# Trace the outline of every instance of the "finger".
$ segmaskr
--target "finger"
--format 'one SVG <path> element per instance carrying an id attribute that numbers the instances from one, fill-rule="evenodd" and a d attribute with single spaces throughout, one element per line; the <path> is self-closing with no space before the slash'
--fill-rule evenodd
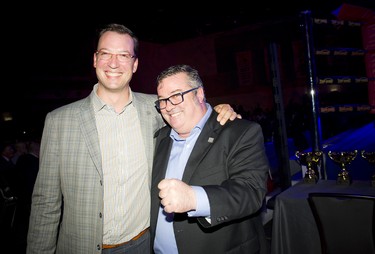
<path id="1" fill-rule="evenodd" d="M 159 193 L 159 197 L 162 199 L 166 197 L 167 196 L 165 192 L 160 191 Z"/>
<path id="2" fill-rule="evenodd" d="M 222 125 L 224 124 L 222 124 L 223 118 L 223 116 L 219 114 L 217 117 L 217 121 Z"/>
<path id="3" fill-rule="evenodd" d="M 160 181 L 158 185 L 158 187 L 160 190 L 166 188 L 168 184 L 168 180 L 166 179 L 164 179 Z"/>
<path id="4" fill-rule="evenodd" d="M 174 211 L 170 205 L 166 206 L 163 207 L 165 208 L 163 208 L 166 213 L 173 213 Z"/>
<path id="5" fill-rule="evenodd" d="M 237 118 L 240 119 L 242 119 L 242 116 L 241 115 L 236 113 L 236 111 L 235 113 L 234 110 L 230 116 L 230 120 L 232 120 L 232 121 Z"/>
<path id="6" fill-rule="evenodd" d="M 220 113 L 223 107 L 220 103 L 218 106 L 217 104 L 214 108 L 214 110 L 218 113 Z"/>
<path id="7" fill-rule="evenodd" d="M 220 124 L 223 125 L 229 120 L 227 119 L 229 119 L 234 120 L 235 116 L 233 119 L 231 118 L 237 114 L 235 113 L 234 112 L 232 108 L 230 108 L 225 111 L 225 114 L 223 114 L 223 116 L 220 120 Z"/>
<path id="8" fill-rule="evenodd" d="M 160 201 L 163 206 L 165 207 L 169 205 L 169 201 L 167 199 L 163 199 Z"/>

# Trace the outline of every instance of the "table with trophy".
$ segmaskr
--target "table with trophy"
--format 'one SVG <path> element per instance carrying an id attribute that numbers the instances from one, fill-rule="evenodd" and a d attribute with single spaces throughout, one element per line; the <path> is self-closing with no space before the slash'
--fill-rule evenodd
<path id="1" fill-rule="evenodd" d="M 307 200 L 308 193 L 313 192 L 351 193 L 370 195 L 375 196 L 375 187 L 371 186 L 371 181 L 365 181 L 353 180 L 348 184 L 343 184 L 335 180 L 320 180 L 316 182 L 307 180 L 301 181 L 279 194 L 276 198 L 273 214 L 271 249 L 271 254 L 317 254 L 321 253 L 319 235 L 317 227 Z M 307 174 L 307 179 L 311 176 Z"/>
<path id="2" fill-rule="evenodd" d="M 271 251 L 272 254 L 317 254 L 321 253 L 321 248 L 319 234 L 312 212 L 307 199 L 309 193 L 315 192 L 336 193 L 352 193 L 362 195 L 375 196 L 375 122 L 357 129 L 346 132 L 325 141 L 322 147 L 322 151 L 298 151 L 294 154 L 302 168 L 302 179 L 276 196 L 274 205 L 272 230 Z"/>
<path id="3" fill-rule="evenodd" d="M 358 150 L 342 151 L 333 151 L 329 150 L 326 153 L 326 157 L 337 166 L 329 166 L 330 177 L 324 176 L 321 168 L 322 160 L 324 155 L 324 151 L 311 151 L 307 152 L 303 151 L 297 151 L 295 155 L 301 166 L 307 167 L 303 178 L 303 182 L 313 184 L 317 183 L 319 179 L 335 179 L 337 184 L 346 185 L 350 185 L 352 182 L 352 174 L 364 169 L 363 167 L 359 167 L 349 168 L 353 162 L 361 161 L 370 165 L 372 171 L 368 174 L 359 179 L 356 175 L 357 180 L 370 181 L 371 185 L 375 188 L 375 151 L 369 151 L 363 150 L 359 153 Z"/>
<path id="4" fill-rule="evenodd" d="M 321 253 L 319 235 L 317 227 L 307 200 L 308 193 L 315 192 L 350 193 L 362 194 L 375 196 L 375 152 L 363 150 L 359 151 L 354 149 L 349 151 L 297 151 L 295 155 L 299 161 L 300 164 L 306 167 L 303 179 L 281 193 L 276 197 L 273 215 L 272 237 L 271 250 L 271 254 L 291 254 L 296 253 L 313 254 L 317 254 Z M 363 160 L 362 162 L 369 163 L 373 168 L 371 175 L 362 180 L 353 179 L 351 166 L 355 160 Z M 321 168 L 321 164 L 324 156 L 333 162 L 337 167 L 330 167 L 331 173 L 334 172 L 334 179 L 323 179 Z"/>

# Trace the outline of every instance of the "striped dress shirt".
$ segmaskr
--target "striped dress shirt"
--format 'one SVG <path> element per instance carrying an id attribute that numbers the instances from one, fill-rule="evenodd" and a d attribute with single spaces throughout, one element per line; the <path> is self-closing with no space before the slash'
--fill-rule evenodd
<path id="1" fill-rule="evenodd" d="M 132 103 L 132 96 L 130 92 L 130 101 L 119 114 L 113 108 L 103 102 L 97 96 L 93 101 L 102 157 L 102 162 L 104 182 L 104 229 L 103 244 L 115 244 L 124 242 L 130 240 L 145 228 L 149 226 L 150 196 L 150 178 L 144 144 L 141 133 L 140 123 L 136 109 Z"/>

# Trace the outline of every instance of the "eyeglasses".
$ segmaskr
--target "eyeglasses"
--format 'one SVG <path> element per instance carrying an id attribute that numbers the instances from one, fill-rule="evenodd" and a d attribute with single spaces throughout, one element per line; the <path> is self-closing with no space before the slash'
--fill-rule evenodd
<path id="1" fill-rule="evenodd" d="M 115 55 L 118 61 L 121 62 L 128 62 L 132 59 L 136 57 L 135 55 L 131 55 L 130 53 L 124 53 L 114 54 L 106 51 L 98 50 L 100 51 L 96 51 L 96 55 L 97 55 L 99 60 L 106 61 L 107 61 L 111 60 L 113 55 Z"/>
<path id="2" fill-rule="evenodd" d="M 168 101 L 173 105 L 177 105 L 183 102 L 184 100 L 184 95 L 197 89 L 201 87 L 199 86 L 186 91 L 174 94 L 169 97 L 164 99 L 160 99 L 156 101 L 155 102 L 155 107 L 159 110 L 165 109 L 167 105 L 167 101 Z"/>

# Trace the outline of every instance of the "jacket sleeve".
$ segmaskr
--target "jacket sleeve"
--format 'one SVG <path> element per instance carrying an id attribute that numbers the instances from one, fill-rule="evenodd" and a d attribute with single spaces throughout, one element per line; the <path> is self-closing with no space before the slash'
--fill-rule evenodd
<path id="1" fill-rule="evenodd" d="M 228 141 L 220 144 L 221 148 L 214 150 L 222 154 L 223 160 L 220 165 L 215 165 L 212 167 L 222 167 L 220 174 L 226 175 L 220 184 L 211 184 L 203 186 L 207 194 L 210 203 L 211 217 L 211 224 L 204 217 L 197 220 L 205 227 L 215 226 L 227 222 L 239 219 L 256 214 L 261 209 L 267 190 L 266 183 L 269 166 L 268 160 L 265 152 L 263 136 L 261 128 L 258 124 L 251 122 L 241 133 L 240 129 L 234 131 L 227 129 L 232 133 L 228 134 L 224 133 L 220 135 L 226 135 Z M 233 134 L 233 132 L 239 132 L 242 134 Z"/>

